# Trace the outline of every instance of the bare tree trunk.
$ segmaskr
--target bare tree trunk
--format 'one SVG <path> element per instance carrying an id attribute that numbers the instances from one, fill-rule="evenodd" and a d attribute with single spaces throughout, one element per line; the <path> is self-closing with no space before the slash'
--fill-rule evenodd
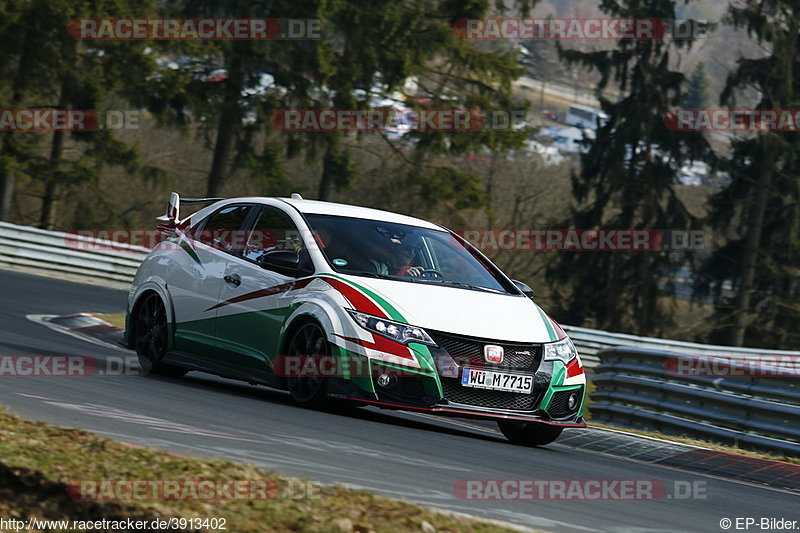
<path id="1" fill-rule="evenodd" d="M 5 221 L 9 219 L 14 190 L 15 182 L 14 176 L 5 164 L 0 170 L 0 221 Z M 8 154 L 10 142 L 7 142 L 8 138 L 7 136 L 3 144 L 2 154 Z M 5 134 L 8 136 L 12 135 L 12 131 Z"/>
<path id="2" fill-rule="evenodd" d="M 48 174 L 40 214 L 40 228 L 49 230 L 55 228 L 55 221 L 57 202 L 57 195 L 59 187 L 59 179 L 58 172 L 63 152 L 64 136 L 64 130 L 54 131 L 51 143 L 49 176 Z M 69 80 L 64 78 L 61 85 L 58 109 L 66 109 L 68 101 Z"/>
<path id="3" fill-rule="evenodd" d="M 749 319 L 749 312 L 763 227 L 776 154 L 771 142 L 762 134 L 761 143 L 762 147 L 761 151 L 764 155 L 760 169 L 756 196 L 748 214 L 748 229 L 745 244 L 744 256 L 741 267 L 740 281 L 734 308 L 734 325 L 731 332 L 730 343 L 735 346 L 743 346 L 745 334 Z"/>
<path id="4" fill-rule="evenodd" d="M 56 180 L 50 179 L 46 185 L 41 210 L 39 227 L 43 229 L 50 230 L 54 229 L 56 225 L 55 222 L 57 203 L 58 184 Z"/>
<path id="5" fill-rule="evenodd" d="M 51 164 L 51 174 L 48 178 L 45 189 L 40 215 L 40 228 L 49 230 L 55 227 L 59 185 L 58 180 L 58 169 L 63 151 L 63 142 L 64 132 L 60 130 L 56 130 L 53 135 L 50 158 Z"/>
<path id="6" fill-rule="evenodd" d="M 211 168 L 208 176 L 207 193 L 207 197 L 219 197 L 222 193 L 222 189 L 224 182 L 225 173 L 230 156 L 234 133 L 234 126 L 231 122 L 231 118 L 227 116 L 223 113 L 219 120 Z"/>
<path id="7" fill-rule="evenodd" d="M 241 121 L 241 110 L 239 102 L 243 83 L 244 71 L 241 58 L 234 50 L 229 66 L 224 98 L 219 118 L 211 168 L 208 176 L 207 189 L 207 197 L 217 197 L 222 196 L 225 174 L 228 169 L 236 131 Z"/>
<path id="8" fill-rule="evenodd" d="M 491 153 L 491 158 L 490 167 L 488 172 L 485 190 L 486 194 L 486 198 L 484 206 L 487 218 L 487 228 L 491 231 L 495 230 L 495 223 L 496 219 L 493 207 L 494 191 L 494 181 L 498 156 L 497 152 L 493 150 Z"/>
<path id="9" fill-rule="evenodd" d="M 318 193 L 318 200 L 323 201 L 329 201 L 332 199 L 335 188 L 335 178 L 331 170 L 333 163 L 332 159 L 333 144 L 330 140 L 326 145 L 326 150 L 322 162 L 322 170 Z"/>

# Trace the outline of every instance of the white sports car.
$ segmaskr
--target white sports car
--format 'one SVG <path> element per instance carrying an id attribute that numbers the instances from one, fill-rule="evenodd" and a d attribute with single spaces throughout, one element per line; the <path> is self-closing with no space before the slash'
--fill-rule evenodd
<path id="1" fill-rule="evenodd" d="M 300 405 L 315 407 L 337 402 L 496 420 L 502 432 L 513 442 L 537 446 L 554 441 L 565 427 L 585 427 L 581 414 L 586 379 L 577 351 L 561 327 L 532 301 L 530 287 L 508 278 L 480 252 L 460 236 L 436 224 L 395 213 L 347 205 L 305 200 L 295 193 L 289 198 L 182 199 L 172 192 L 166 215 L 158 218 L 165 238 L 140 266 L 129 293 L 126 344 L 137 351 L 143 371 L 180 375 L 192 369 L 287 390 Z M 205 206 L 181 221 L 180 207 L 191 203 Z"/>

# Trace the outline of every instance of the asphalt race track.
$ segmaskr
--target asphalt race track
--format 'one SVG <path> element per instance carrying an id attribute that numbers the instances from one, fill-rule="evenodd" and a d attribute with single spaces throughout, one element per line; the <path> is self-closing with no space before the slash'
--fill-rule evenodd
<path id="1" fill-rule="evenodd" d="M 800 521 L 800 498 L 797 494 L 714 478 L 556 444 L 537 450 L 510 445 L 493 430 L 463 421 L 366 409 L 340 414 L 317 412 L 294 406 L 285 394 L 196 373 L 177 379 L 131 375 L 76 377 L 0 377 L 0 404 L 24 418 L 87 430 L 122 441 L 185 454 L 222 457 L 254 463 L 261 467 L 309 479 L 366 488 L 398 498 L 553 531 L 576 532 L 602 531 L 617 532 L 696 531 L 721 532 L 720 519 L 775 517 Z M 24 318 L 30 314 L 70 314 L 80 312 L 119 312 L 125 308 L 126 292 L 0 270 L 0 355 L 88 355 L 99 358 L 130 356 L 127 350 L 91 343 L 47 328 Z M 668 497 L 654 501 L 461 501 L 452 494 L 455 482 L 466 479 L 522 479 L 630 479 L 661 480 L 670 492 L 674 486 L 697 482 L 706 489 L 705 499 L 682 500 Z"/>

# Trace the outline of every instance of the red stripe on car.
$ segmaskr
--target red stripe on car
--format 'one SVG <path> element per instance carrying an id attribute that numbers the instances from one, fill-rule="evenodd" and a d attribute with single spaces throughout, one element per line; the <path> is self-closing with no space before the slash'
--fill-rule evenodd
<path id="1" fill-rule="evenodd" d="M 353 287 L 335 278 L 329 277 L 322 278 L 346 298 L 351 304 L 355 310 L 382 318 L 389 318 L 386 313 L 364 294 Z"/>
<path id="2" fill-rule="evenodd" d="M 580 375 L 584 373 L 584 370 L 579 358 L 576 358 L 566 365 L 566 372 L 567 370 L 566 378 L 568 378 Z"/>
<path id="3" fill-rule="evenodd" d="M 209 311 L 232 304 L 268 296 L 299 289 L 306 287 L 312 281 L 317 278 L 308 278 L 262 289 L 238 296 L 217 304 L 205 310 Z"/>
<path id="4" fill-rule="evenodd" d="M 335 278 L 326 277 L 323 279 L 348 300 L 355 310 L 382 318 L 389 318 L 385 312 L 370 299 L 360 291 L 349 285 Z M 409 359 L 414 359 L 408 347 L 402 344 L 378 335 L 373 334 L 374 343 L 367 347 L 404 358 Z"/>
<path id="5" fill-rule="evenodd" d="M 410 352 L 408 347 L 404 345 L 377 335 L 373 334 L 374 343 L 363 339 L 352 337 L 347 337 L 336 334 L 334 335 L 338 337 L 361 346 L 407 359 L 414 359 Z"/>

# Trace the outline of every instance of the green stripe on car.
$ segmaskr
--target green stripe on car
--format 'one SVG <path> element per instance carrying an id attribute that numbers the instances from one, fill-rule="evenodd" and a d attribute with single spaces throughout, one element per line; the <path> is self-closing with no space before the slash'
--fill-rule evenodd
<path id="1" fill-rule="evenodd" d="M 401 313 L 385 299 L 381 296 L 373 291 L 357 283 L 334 274 L 325 274 L 329 276 L 344 282 L 350 285 L 364 293 L 375 301 L 393 320 L 406 324 L 408 323 Z"/>
<path id="2" fill-rule="evenodd" d="M 535 306 L 540 315 L 542 320 L 544 323 L 550 338 L 550 341 L 553 342 L 558 340 L 558 336 L 557 336 L 548 316 L 546 315 L 538 305 Z"/>

